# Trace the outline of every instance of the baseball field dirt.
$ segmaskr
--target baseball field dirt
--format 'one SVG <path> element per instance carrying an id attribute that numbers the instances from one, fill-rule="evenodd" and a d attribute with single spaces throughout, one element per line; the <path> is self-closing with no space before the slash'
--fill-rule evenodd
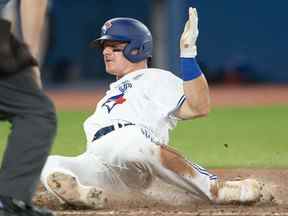
<path id="1" fill-rule="evenodd" d="M 288 86 L 286 85 L 281 86 L 265 85 L 256 85 L 233 86 L 235 85 L 227 86 L 223 86 L 219 85 L 219 86 L 210 87 L 212 107 L 219 106 L 253 106 L 272 105 L 276 104 L 279 105 L 288 104 Z M 93 89 L 86 90 L 72 89 L 65 89 L 51 90 L 46 93 L 51 97 L 55 104 L 58 110 L 94 110 L 96 104 L 101 98 L 105 93 L 105 88 L 100 87 Z"/>
<path id="2" fill-rule="evenodd" d="M 255 215 L 259 216 L 270 215 L 288 215 L 288 184 L 287 180 L 288 176 L 288 169 L 247 169 L 241 168 L 239 169 L 213 169 L 212 172 L 224 179 L 230 179 L 255 178 L 264 183 L 265 183 L 264 192 L 264 197 L 261 202 L 247 205 L 216 205 L 208 203 L 207 202 L 188 199 L 188 195 L 171 188 L 163 193 L 163 188 L 161 194 L 156 192 L 158 187 L 165 187 L 165 186 L 154 185 L 152 189 L 154 192 L 153 198 L 158 196 L 158 199 L 153 200 L 148 200 L 143 198 L 139 199 L 134 199 L 125 203 L 112 202 L 108 209 L 99 210 L 79 209 L 75 209 L 74 207 L 62 205 L 42 188 L 40 186 L 38 192 L 34 198 L 34 202 L 39 206 L 45 206 L 55 210 L 55 214 L 64 216 L 77 215 L 129 215 L 133 216 L 152 215 L 165 215 L 169 216 L 176 215 L 198 215 L 196 216 L 205 215 Z M 173 205 L 168 205 L 167 201 L 175 204 Z"/>
<path id="3" fill-rule="evenodd" d="M 214 169 L 210 172 L 217 174 L 220 178 L 227 179 L 255 178 L 265 183 L 265 194 L 263 202 L 249 205 L 215 205 L 208 203 L 196 201 L 195 202 L 187 201 L 187 194 L 177 191 L 174 195 L 167 190 L 167 194 L 154 194 L 161 199 L 173 201 L 174 205 L 161 204 L 157 201 L 142 200 L 142 202 L 115 203 L 111 205 L 108 209 L 98 210 L 86 210 L 75 209 L 69 206 L 62 206 L 54 199 L 50 196 L 40 187 L 34 199 L 35 203 L 40 206 L 47 206 L 54 210 L 57 215 L 61 216 L 94 215 L 129 215 L 133 216 L 152 215 L 165 215 L 170 216 L 174 215 L 178 216 L 183 215 L 253 215 L 261 216 L 268 215 L 288 215 L 288 163 L 286 168 L 281 169 L 261 168 Z M 288 86 L 217 86 L 211 88 L 212 106 L 250 106 L 280 104 L 288 104 Z M 48 95 L 54 100 L 57 110 L 93 110 L 96 103 L 104 93 L 104 90 L 89 91 L 69 90 L 61 91 L 57 90 L 47 91 Z"/>

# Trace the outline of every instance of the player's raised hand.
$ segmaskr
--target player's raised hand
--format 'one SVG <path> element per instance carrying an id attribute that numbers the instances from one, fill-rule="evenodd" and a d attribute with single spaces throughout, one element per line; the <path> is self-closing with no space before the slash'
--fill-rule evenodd
<path id="1" fill-rule="evenodd" d="M 198 35 L 199 31 L 198 30 L 198 17 L 196 8 L 189 7 L 189 18 L 185 25 L 184 30 L 181 36 L 180 43 L 180 57 L 188 58 L 192 58 L 196 56 L 197 55 L 197 51 L 196 42 Z"/>

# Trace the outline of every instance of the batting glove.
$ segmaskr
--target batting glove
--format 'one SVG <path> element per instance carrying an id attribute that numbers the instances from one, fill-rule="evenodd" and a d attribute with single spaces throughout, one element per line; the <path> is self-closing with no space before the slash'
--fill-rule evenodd
<path id="1" fill-rule="evenodd" d="M 180 57 L 187 58 L 194 58 L 197 54 L 197 52 L 196 41 L 199 33 L 198 28 L 198 17 L 196 8 L 189 7 L 189 18 L 185 25 L 185 27 L 183 32 L 181 36 L 180 43 Z"/>

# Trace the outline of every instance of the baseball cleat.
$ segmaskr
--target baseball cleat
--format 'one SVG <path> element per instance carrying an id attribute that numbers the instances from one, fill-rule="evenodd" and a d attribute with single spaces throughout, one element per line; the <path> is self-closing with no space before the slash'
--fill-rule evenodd
<path id="1" fill-rule="evenodd" d="M 70 175 L 58 172 L 54 172 L 48 176 L 47 182 L 49 187 L 62 202 L 75 206 L 89 207 L 95 209 L 101 209 L 107 207 L 107 199 L 104 195 L 102 190 L 94 187 L 86 186 L 81 185 L 76 179 L 76 178 Z"/>
<path id="2" fill-rule="evenodd" d="M 253 179 L 244 179 L 246 180 L 232 181 L 219 181 L 214 185 L 212 186 L 212 190 L 215 198 L 215 202 L 219 204 L 229 204 L 233 203 L 248 204 L 255 203 L 259 201 L 260 201 L 262 188 L 263 186 L 257 180 Z"/>

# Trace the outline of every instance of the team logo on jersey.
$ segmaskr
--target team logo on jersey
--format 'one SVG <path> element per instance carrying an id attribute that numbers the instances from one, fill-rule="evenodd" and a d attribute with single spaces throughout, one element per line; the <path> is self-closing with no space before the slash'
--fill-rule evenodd
<path id="1" fill-rule="evenodd" d="M 124 93 L 122 93 L 117 95 L 116 95 L 109 98 L 108 98 L 104 104 L 102 104 L 102 107 L 106 107 L 108 111 L 109 114 L 113 108 L 117 105 L 123 104 L 126 100 L 124 97 Z"/>
<path id="2" fill-rule="evenodd" d="M 120 84 L 118 88 L 120 92 L 124 93 L 129 89 L 127 88 L 132 88 L 132 83 L 128 80 L 126 80 Z"/>
<path id="3" fill-rule="evenodd" d="M 126 80 L 122 82 L 116 87 L 120 93 L 109 98 L 102 104 L 102 107 L 106 107 L 108 111 L 109 114 L 113 108 L 117 105 L 123 104 L 126 100 L 125 96 L 124 98 L 126 92 L 127 92 L 129 88 L 132 88 L 132 83 L 128 80 Z"/>

